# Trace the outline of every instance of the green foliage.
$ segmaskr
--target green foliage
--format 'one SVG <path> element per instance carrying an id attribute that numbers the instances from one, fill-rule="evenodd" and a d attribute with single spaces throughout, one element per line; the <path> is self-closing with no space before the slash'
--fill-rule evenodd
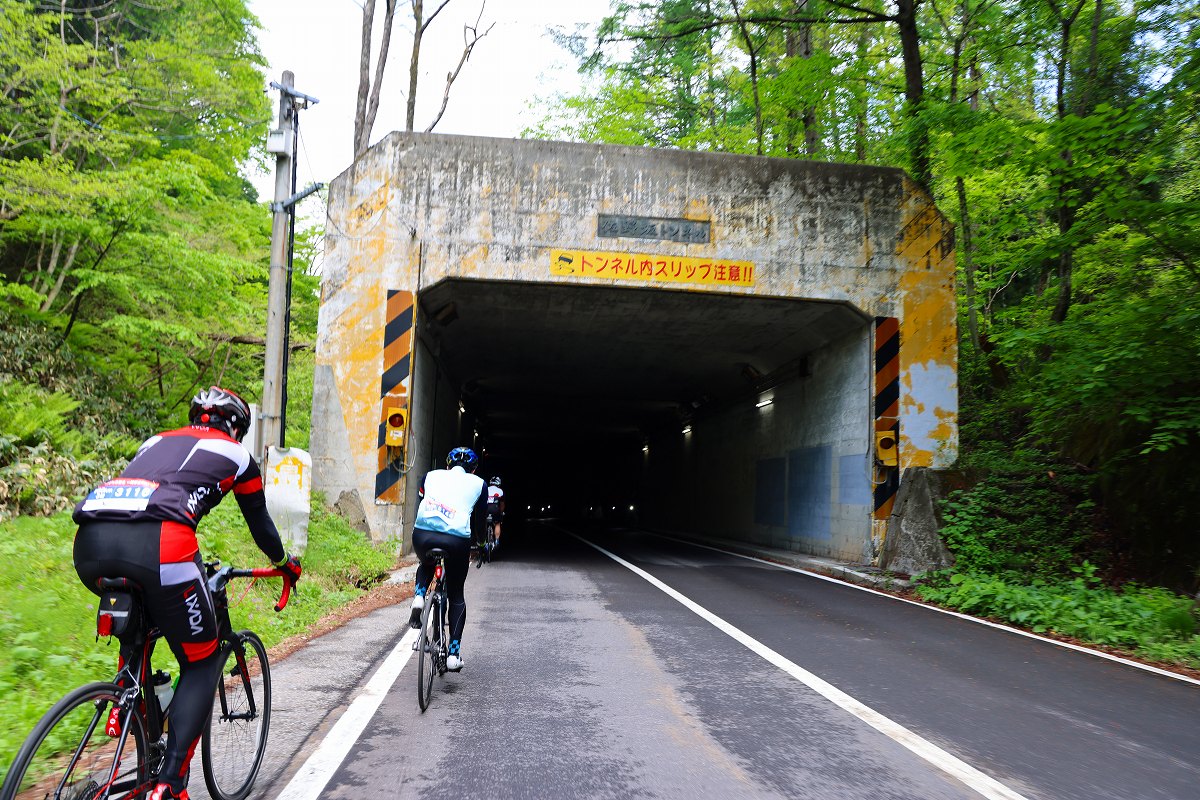
<path id="1" fill-rule="evenodd" d="M 95 642 L 95 599 L 74 574 L 71 551 L 74 529 L 66 515 L 50 518 L 21 518 L 0 524 L 0 647 L 8 656 L 0 661 L 0 689 L 8 697 L 7 724 L 0 732 L 0 752 L 13 754 L 38 718 L 69 688 L 92 680 L 105 679 L 114 671 L 117 647 Z"/>
<path id="2" fill-rule="evenodd" d="M 1027 469 L 1014 469 L 1010 462 L 991 472 L 971 488 L 952 493 L 943 504 L 942 538 L 956 558 L 956 568 L 961 571 L 1048 579 L 1068 573 L 1089 551 L 1096 526 L 1096 505 L 1090 497 L 1092 478 L 1066 469 L 1029 465 Z"/>
<path id="3" fill-rule="evenodd" d="M 1070 581 L 1034 581 L 1030 583 L 977 572 L 947 572 L 932 576 L 918 588 L 918 594 L 924 600 L 1029 629 L 1038 633 L 1058 634 L 1091 643 L 1127 649 L 1149 659 L 1200 668 L 1200 618 L 1192 601 L 1163 589 L 1129 585 L 1119 592 L 1101 586 L 1094 566 L 1084 561 Z"/>
<path id="4" fill-rule="evenodd" d="M 0 660 L 0 689 L 6 696 L 5 724 L 0 730 L 0 753 L 14 753 L 40 716 L 67 690 L 90 681 L 109 679 L 115 672 L 117 653 L 115 641 L 95 641 L 95 598 L 73 573 L 71 548 L 75 529 L 66 513 L 44 518 L 22 517 L 0 524 L 0 647 L 7 656 Z M 310 545 L 302 559 L 305 570 L 298 589 L 282 614 L 272 610 L 281 590 L 279 580 L 237 581 L 230 587 L 231 615 L 234 625 L 255 630 L 269 647 L 289 636 L 302 633 L 331 610 L 359 596 L 387 575 L 396 562 L 393 547 L 374 547 L 339 518 L 325 511 L 318 497 L 309 529 Z M 200 526 L 201 553 L 238 567 L 266 566 L 266 559 L 256 548 L 232 500 L 219 506 Z M 166 647 L 157 648 L 154 662 L 176 675 L 178 670 Z"/>
<path id="5" fill-rule="evenodd" d="M 185 0 L 161 8 L 120 0 L 101 11 L 86 6 L 59 9 L 21 0 L 1 0 L 7 37 L 0 49 L 0 214 L 0 279 L 24 315 L 40 317 L 58 330 L 60 341 L 44 350 L 50 354 L 69 343 L 86 353 L 128 398 L 153 393 L 155 412 L 128 423 L 147 430 L 185 405 L 198 385 L 226 381 L 253 396 L 262 369 L 252 350 L 232 342 L 259 336 L 266 290 L 269 214 L 256 200 L 239 171 L 263 139 L 270 113 L 245 0 Z M 83 401 L 87 387 L 67 387 L 69 395 Z"/>

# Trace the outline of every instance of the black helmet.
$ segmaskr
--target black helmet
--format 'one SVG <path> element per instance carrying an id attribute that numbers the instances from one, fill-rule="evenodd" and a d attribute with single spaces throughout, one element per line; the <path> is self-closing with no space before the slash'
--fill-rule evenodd
<path id="1" fill-rule="evenodd" d="M 489 479 L 489 485 L 500 487 L 501 485 L 501 478 L 498 476 L 494 476 Z"/>
<path id="2" fill-rule="evenodd" d="M 237 441 L 241 442 L 249 428 L 251 416 L 250 407 L 242 398 L 232 391 L 217 386 L 213 386 L 206 390 L 202 390 L 193 398 L 189 413 L 190 424 L 214 427 L 223 430 Z"/>
<path id="3" fill-rule="evenodd" d="M 478 464 L 478 459 L 475 453 L 470 448 L 464 447 L 456 447 L 450 451 L 446 459 L 446 464 L 448 469 L 459 465 L 469 472 L 474 472 Z"/>

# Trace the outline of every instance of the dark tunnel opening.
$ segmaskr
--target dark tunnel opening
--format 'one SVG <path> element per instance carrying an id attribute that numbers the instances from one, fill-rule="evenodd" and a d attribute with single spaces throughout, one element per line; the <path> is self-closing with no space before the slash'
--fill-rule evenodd
<path id="1" fill-rule="evenodd" d="M 420 291 L 420 338 L 449 390 L 440 393 L 430 452 L 434 467 L 452 445 L 471 444 L 481 455 L 481 476 L 502 475 L 511 517 L 557 516 L 625 523 L 642 518 L 642 510 L 705 499 L 663 495 L 672 470 L 688 458 L 689 426 L 752 409 L 783 387 L 803 382 L 811 375 L 813 354 L 866 328 L 867 318 L 847 304 L 688 291 L 453 279 Z M 655 468 L 666 477 L 650 478 Z"/>

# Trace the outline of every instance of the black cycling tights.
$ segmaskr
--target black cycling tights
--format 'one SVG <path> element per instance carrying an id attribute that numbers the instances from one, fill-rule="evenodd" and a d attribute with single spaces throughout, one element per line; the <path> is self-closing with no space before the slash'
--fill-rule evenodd
<path id="1" fill-rule="evenodd" d="M 446 551 L 445 562 L 445 578 L 450 614 L 450 637 L 452 642 L 461 640 L 466 618 L 466 606 L 464 594 L 465 581 L 469 570 L 471 542 L 469 538 L 415 528 L 412 536 L 414 549 L 420 560 L 416 575 L 416 586 L 428 587 L 433 575 L 433 568 L 425 563 L 424 556 L 430 549 L 441 548 Z"/>
<path id="2" fill-rule="evenodd" d="M 86 524 L 78 530 L 74 546 L 74 563 L 81 582 L 98 595 L 97 579 L 101 577 L 125 577 L 137 582 L 143 588 L 143 604 L 152 624 L 161 630 L 180 665 L 179 681 L 171 703 L 166 756 L 159 778 L 178 790 L 185 786 L 187 769 L 211 707 L 213 689 L 219 669 L 215 613 L 198 552 L 191 561 L 160 564 L 160 522 L 126 523 L 100 522 Z M 129 659 L 128 642 L 121 643 L 122 659 Z"/>

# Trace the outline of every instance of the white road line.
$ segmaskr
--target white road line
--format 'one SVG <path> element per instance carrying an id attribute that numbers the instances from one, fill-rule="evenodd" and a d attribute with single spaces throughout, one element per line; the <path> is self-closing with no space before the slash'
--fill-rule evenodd
<path id="1" fill-rule="evenodd" d="M 647 572 L 598 545 L 572 533 L 577 538 L 638 575 L 732 638 L 832 702 L 956 779 L 989 800 L 1026 800 L 1023 796 L 1006 786 L 869 707 L 783 656 L 701 606 Z"/>
<path id="2" fill-rule="evenodd" d="M 1165 677 L 1200 686 L 1200 680 L 1187 676 L 1075 644 L 1061 641 L 1017 628 L 890 594 L 808 570 L 683 539 L 647 532 L 653 536 L 760 563 L 780 569 L 794 572 L 899 602 L 905 603 L 1032 639 L 1146 671 Z"/>
<path id="3" fill-rule="evenodd" d="M 278 796 L 278 800 L 316 800 L 365 728 L 412 655 L 412 646 L 420 631 L 409 629 L 312 755 L 308 759 Z"/>

